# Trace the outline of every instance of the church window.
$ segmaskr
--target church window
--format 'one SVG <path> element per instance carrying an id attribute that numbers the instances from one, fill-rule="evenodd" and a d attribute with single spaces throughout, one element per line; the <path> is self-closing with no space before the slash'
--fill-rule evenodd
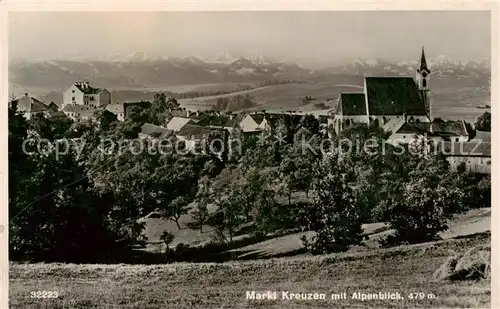
<path id="1" fill-rule="evenodd" d="M 424 88 L 427 87 L 427 83 L 425 77 L 423 80 L 423 86 Z"/>

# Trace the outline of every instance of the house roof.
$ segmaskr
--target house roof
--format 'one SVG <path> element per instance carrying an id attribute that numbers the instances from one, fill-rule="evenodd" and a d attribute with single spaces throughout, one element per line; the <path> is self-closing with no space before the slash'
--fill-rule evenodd
<path id="1" fill-rule="evenodd" d="M 148 123 L 146 123 L 141 126 L 141 133 L 156 138 L 162 138 L 172 134 L 173 131 L 163 127 Z"/>
<path id="2" fill-rule="evenodd" d="M 402 124 L 398 130 L 397 128 L 395 133 L 405 133 L 409 134 L 413 133 L 416 134 L 424 134 L 429 132 L 429 129 L 431 124 L 430 123 L 416 122 L 411 123 L 407 122 L 404 121 L 403 124 Z"/>
<path id="3" fill-rule="evenodd" d="M 491 157 L 491 143 L 476 141 L 478 142 L 469 141 L 471 142 L 445 142 L 440 144 L 440 149 L 444 155 L 449 156 L 457 156 L 480 157 Z"/>
<path id="4" fill-rule="evenodd" d="M 476 131 L 476 135 L 475 136 L 471 141 L 481 141 L 490 143 L 491 141 L 491 132 L 483 131 Z"/>
<path id="5" fill-rule="evenodd" d="M 169 111 L 165 112 L 167 113 L 173 117 L 187 118 L 195 120 L 198 120 L 204 117 L 205 115 L 202 113 L 198 113 L 198 115 L 194 112 L 181 109 L 176 109 L 174 110 Z"/>
<path id="6" fill-rule="evenodd" d="M 262 123 L 265 118 L 263 114 L 249 114 L 249 115 L 259 126 Z"/>
<path id="7" fill-rule="evenodd" d="M 116 115 L 120 113 L 124 113 L 124 106 L 122 103 L 119 103 L 115 104 L 110 104 L 106 105 L 105 109 L 112 113 Z"/>
<path id="8" fill-rule="evenodd" d="M 92 108 L 76 104 L 69 104 L 64 107 L 62 111 L 66 113 L 77 113 L 79 117 L 94 117 L 94 113 L 100 109 Z"/>
<path id="9" fill-rule="evenodd" d="M 90 110 L 95 110 L 90 108 L 82 105 L 76 104 L 67 104 L 67 106 L 66 104 L 62 110 L 64 112 L 80 112 Z"/>
<path id="10" fill-rule="evenodd" d="M 56 111 L 50 110 L 47 112 L 47 115 L 48 117 L 53 118 L 66 117 L 66 113 L 65 115 L 64 112 L 60 111 Z"/>
<path id="11" fill-rule="evenodd" d="M 411 115 L 426 115 L 426 110 L 424 102 L 421 97 L 417 87 L 412 77 L 365 77 L 366 91 L 368 101 L 369 115 L 400 115 L 404 114 Z"/>
<path id="12" fill-rule="evenodd" d="M 340 93 L 339 103 L 337 109 L 336 114 L 345 115 L 366 115 L 366 111 L 365 94 L 363 93 Z"/>
<path id="13" fill-rule="evenodd" d="M 128 105 L 149 105 L 152 103 L 148 101 L 140 101 L 130 102 L 124 101 L 126 102 L 121 102 L 121 104 Z"/>
<path id="14" fill-rule="evenodd" d="M 185 125 L 191 122 L 191 119 L 188 118 L 174 117 L 168 122 L 166 127 L 170 130 L 177 131 L 181 130 Z"/>
<path id="15" fill-rule="evenodd" d="M 181 128 L 179 132 L 176 133 L 177 136 L 189 137 L 193 136 L 197 138 L 206 137 L 211 134 L 215 132 L 215 133 L 219 132 L 221 133 L 225 132 L 224 130 L 212 128 L 207 127 L 203 126 L 188 124 L 187 124 Z"/>
<path id="16" fill-rule="evenodd" d="M 40 112 L 44 111 L 49 110 L 49 106 L 48 106 L 43 102 L 31 96 L 24 96 L 18 99 L 17 108 L 19 111 L 32 112 Z"/>
<path id="17" fill-rule="evenodd" d="M 225 127 L 232 127 L 236 124 L 238 124 L 242 119 L 242 117 L 238 115 L 233 117 L 232 119 L 230 115 L 205 115 L 204 117 L 199 120 L 198 125 L 206 126 Z"/>
<path id="18" fill-rule="evenodd" d="M 468 136 L 468 134 L 464 121 L 461 120 L 459 121 L 435 122 L 431 123 L 430 129 L 430 133 L 431 132 L 435 134 L 445 135 L 464 136 Z"/>
<path id="19" fill-rule="evenodd" d="M 95 94 L 99 93 L 102 89 L 98 88 L 91 87 L 91 86 L 87 84 L 75 83 L 74 85 L 82 92 L 85 94 Z"/>
<path id="20" fill-rule="evenodd" d="M 402 118 L 393 118 L 383 126 L 383 130 L 392 134 L 396 133 L 401 127 L 405 122 L 406 121 Z"/>

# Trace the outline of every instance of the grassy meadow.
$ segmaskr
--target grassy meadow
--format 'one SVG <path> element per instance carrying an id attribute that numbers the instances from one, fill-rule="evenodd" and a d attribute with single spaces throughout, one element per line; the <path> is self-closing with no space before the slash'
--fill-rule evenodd
<path id="1" fill-rule="evenodd" d="M 432 274 L 453 252 L 462 253 L 474 246 L 490 242 L 491 208 L 479 208 L 457 215 L 449 224 L 449 229 L 440 234 L 442 241 L 380 249 L 377 240 L 391 232 L 383 223 L 364 224 L 365 234 L 369 235 L 369 240 L 345 253 L 318 256 L 302 253 L 292 257 L 273 258 L 291 254 L 302 246 L 299 233 L 284 235 L 234 249 L 236 258 L 244 260 L 219 263 L 181 263 L 146 265 L 87 265 L 47 263 L 23 264 L 10 263 L 10 308 L 198 308 L 202 309 L 223 308 L 407 308 L 451 307 L 472 308 L 488 307 L 490 300 L 490 281 L 439 282 L 432 280 Z M 300 292 L 337 293 L 346 292 L 349 297 L 345 300 L 246 300 L 246 291 L 268 291 Z M 177 241 L 193 245 L 210 239 L 211 230 L 200 233 L 185 228 L 178 230 L 173 223 L 149 220 L 146 232 L 152 246 L 158 243 L 157 235 L 166 229 L 175 234 Z M 368 300 L 362 301 L 350 299 L 353 292 L 363 293 L 398 292 L 406 299 L 402 300 Z M 30 293 L 37 291 L 58 291 L 58 299 L 32 299 Z M 424 299 L 409 299 L 408 293 L 425 293 Z M 187 217 L 181 221 L 189 222 Z"/>
<path id="2" fill-rule="evenodd" d="M 437 282 L 432 279 L 432 274 L 452 251 L 463 252 L 469 247 L 490 242 L 490 233 L 482 233 L 469 236 L 416 245 L 409 245 L 363 252 L 335 254 L 318 257 L 311 256 L 214 264 L 210 263 L 179 263 L 164 265 L 86 265 L 64 264 L 10 264 L 10 308 L 136 308 L 140 309 L 155 308 L 200 308 L 204 309 L 221 308 L 426 308 L 446 307 L 477 308 L 490 307 L 490 280 L 470 282 Z M 359 300 L 350 298 L 354 292 L 368 293 L 389 292 L 399 292 L 404 299 L 396 300 Z M 327 300 L 281 300 L 281 291 L 327 293 Z M 278 300 L 246 300 L 246 291 L 269 291 L 278 291 Z M 37 299 L 29 297 L 31 291 L 57 291 L 60 297 L 53 299 Z M 347 300 L 331 300 L 329 294 L 347 292 Z M 422 299 L 410 299 L 410 293 L 424 293 Z"/>

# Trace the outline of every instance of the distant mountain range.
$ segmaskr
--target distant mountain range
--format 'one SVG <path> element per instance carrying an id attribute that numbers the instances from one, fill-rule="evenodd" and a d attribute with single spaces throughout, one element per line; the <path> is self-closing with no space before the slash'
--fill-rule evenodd
<path id="1" fill-rule="evenodd" d="M 319 69 L 307 68 L 296 62 L 275 60 L 259 55 L 252 55 L 245 57 L 234 57 L 227 53 L 221 53 L 206 59 L 194 56 L 186 57 L 174 57 L 151 59 L 144 53 L 136 53 L 122 57 L 116 57 L 117 60 L 57 60 L 45 61 L 11 60 L 9 67 L 9 80 L 11 89 L 46 89 L 52 91 L 57 91 L 68 88 L 75 80 L 87 80 L 97 87 L 113 89 L 144 89 L 168 86 L 196 84 L 261 82 L 273 80 L 327 81 L 339 75 L 406 76 L 414 76 L 418 61 L 393 63 L 381 60 L 366 60 L 358 59 L 342 64 Z M 444 56 L 428 60 L 433 77 L 459 79 L 468 78 L 475 85 L 490 85 L 490 61 L 457 61 Z"/>

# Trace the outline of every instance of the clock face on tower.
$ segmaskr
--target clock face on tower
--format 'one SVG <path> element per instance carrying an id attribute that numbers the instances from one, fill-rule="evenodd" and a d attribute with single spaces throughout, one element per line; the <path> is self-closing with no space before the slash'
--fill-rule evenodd
<path id="1" fill-rule="evenodd" d="M 423 72 L 422 75 L 424 78 L 428 75 L 427 74 L 426 72 Z"/>

